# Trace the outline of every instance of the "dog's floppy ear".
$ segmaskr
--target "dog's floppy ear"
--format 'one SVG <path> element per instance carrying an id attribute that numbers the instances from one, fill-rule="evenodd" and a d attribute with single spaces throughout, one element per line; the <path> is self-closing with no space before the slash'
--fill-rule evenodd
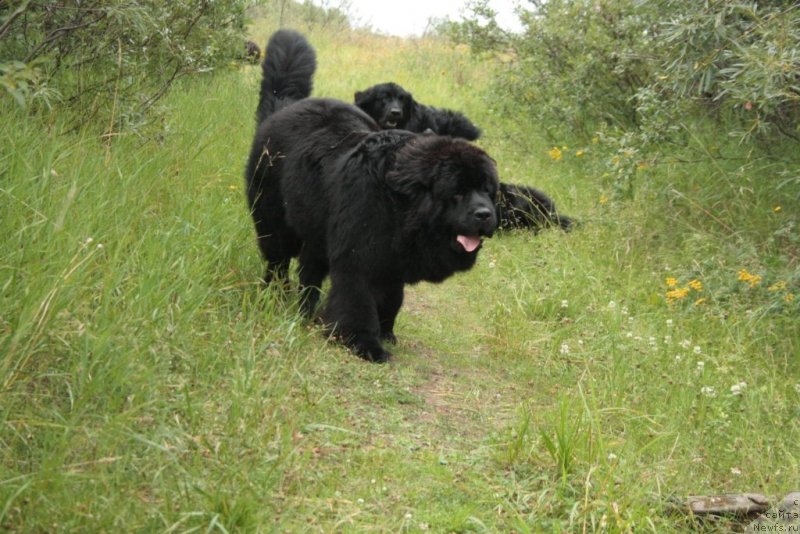
<path id="1" fill-rule="evenodd" d="M 362 108 L 367 105 L 371 103 L 374 99 L 371 92 L 367 92 L 357 91 L 354 96 L 354 101 L 355 105 Z"/>
<path id="2" fill-rule="evenodd" d="M 395 192 L 407 197 L 413 197 L 425 192 L 431 188 L 431 177 L 430 173 L 422 173 L 404 172 L 396 167 L 386 172 L 386 182 L 390 189 Z"/>
<path id="3" fill-rule="evenodd" d="M 435 167 L 440 163 L 431 159 L 429 149 L 425 143 L 409 142 L 398 149 L 394 155 L 394 160 L 389 170 L 386 174 L 386 183 L 394 191 L 406 196 L 414 196 L 432 188 L 435 172 Z"/>

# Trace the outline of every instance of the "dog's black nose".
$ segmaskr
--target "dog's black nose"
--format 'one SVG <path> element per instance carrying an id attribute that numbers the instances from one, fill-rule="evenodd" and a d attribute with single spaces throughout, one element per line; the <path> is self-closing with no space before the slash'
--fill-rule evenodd
<path id="1" fill-rule="evenodd" d="M 486 207 L 482 207 L 475 210 L 473 214 L 478 221 L 483 222 L 489 219 L 492 215 L 492 210 Z"/>
<path id="2" fill-rule="evenodd" d="M 390 109 L 388 114 L 388 118 L 393 119 L 399 119 L 402 115 L 402 114 L 401 110 L 395 108 L 391 109 Z"/>

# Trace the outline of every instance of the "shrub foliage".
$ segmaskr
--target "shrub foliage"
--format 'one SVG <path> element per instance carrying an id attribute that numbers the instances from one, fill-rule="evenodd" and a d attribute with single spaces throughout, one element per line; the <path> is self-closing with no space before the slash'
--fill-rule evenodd
<path id="1" fill-rule="evenodd" d="M 95 120 L 115 126 L 137 124 L 151 107 L 162 97 L 175 80 L 188 74 L 215 70 L 242 52 L 246 0 L 175 0 L 168 2 L 153 0 L 59 0 L 0 1 L 0 84 L 18 103 L 51 106 L 58 100 L 58 105 L 75 112 L 76 122 L 83 124 Z"/>
<path id="2" fill-rule="evenodd" d="M 705 2 L 686 2 L 679 0 L 535 0 L 519 13 L 525 31 L 517 35 L 501 31 L 486 0 L 472 2 L 472 16 L 464 23 L 449 23 L 449 34 L 479 51 L 499 54 L 506 66 L 500 77 L 501 90 L 543 124 L 548 124 L 553 135 L 590 133 L 611 126 L 640 132 L 644 143 L 660 142 L 678 130 L 664 125 L 677 123 L 686 115 L 707 115 L 725 125 L 727 132 L 746 142 L 784 138 L 800 142 L 800 6 L 790 0 L 766 2 L 717 0 Z"/>

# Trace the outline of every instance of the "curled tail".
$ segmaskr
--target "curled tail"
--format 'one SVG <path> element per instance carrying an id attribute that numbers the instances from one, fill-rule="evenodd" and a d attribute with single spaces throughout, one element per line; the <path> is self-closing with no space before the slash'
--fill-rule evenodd
<path id="1" fill-rule="evenodd" d="M 295 31 L 283 29 L 274 33 L 268 42 L 262 67 L 263 78 L 261 84 L 260 97 L 256 115 L 259 124 L 277 110 L 292 102 L 306 98 L 311 94 L 313 83 L 313 77 L 316 67 L 316 55 L 314 50 L 303 35 Z"/>

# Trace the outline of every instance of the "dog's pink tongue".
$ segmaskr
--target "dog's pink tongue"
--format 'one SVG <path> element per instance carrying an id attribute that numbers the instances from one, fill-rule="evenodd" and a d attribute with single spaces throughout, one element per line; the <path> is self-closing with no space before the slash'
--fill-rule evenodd
<path id="1" fill-rule="evenodd" d="M 457 240 L 467 252 L 471 252 L 478 248 L 480 244 L 480 240 L 478 237 L 470 236 L 458 235 Z"/>

